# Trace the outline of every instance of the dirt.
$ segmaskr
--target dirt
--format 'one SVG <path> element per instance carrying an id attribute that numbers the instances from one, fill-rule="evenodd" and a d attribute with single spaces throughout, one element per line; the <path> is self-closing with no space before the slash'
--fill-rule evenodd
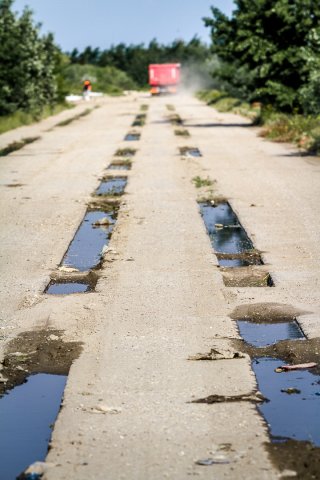
<path id="1" fill-rule="evenodd" d="M 315 480 L 319 478 L 320 466 L 320 448 L 314 446 L 308 442 L 302 442 L 291 440 L 282 443 L 266 444 L 266 448 L 268 451 L 272 460 L 279 470 L 285 473 L 280 477 L 283 479 L 290 479 L 294 478 L 298 480 Z"/>
<path id="2" fill-rule="evenodd" d="M 82 349 L 82 342 L 68 342 L 63 340 L 63 336 L 64 332 L 60 330 L 41 330 L 37 331 L 31 331 L 22 333 L 8 343 L 6 347 L 4 358 L 1 363 L 2 367 L 1 371 L 0 396 L 17 386 L 23 383 L 30 374 L 43 373 L 61 375 L 68 375 L 71 365 L 80 356 Z"/>

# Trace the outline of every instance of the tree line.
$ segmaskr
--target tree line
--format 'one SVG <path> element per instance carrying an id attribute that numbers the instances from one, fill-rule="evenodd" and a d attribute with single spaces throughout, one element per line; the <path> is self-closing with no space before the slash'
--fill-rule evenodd
<path id="1" fill-rule="evenodd" d="M 19 16 L 12 11 L 14 0 L 0 0 L 0 115 L 7 115 L 18 110 L 38 113 L 46 106 L 62 101 L 69 88 L 77 87 L 80 93 L 82 77 L 89 71 L 97 80 L 97 85 L 107 92 L 147 86 L 148 65 L 152 63 L 179 62 L 183 65 L 192 65 L 194 71 L 204 73 L 209 70 L 215 86 L 234 96 L 251 101 L 258 101 L 284 112 L 297 112 L 320 115 L 320 0 L 235 0 L 235 10 L 230 18 L 217 9 L 211 6 L 211 15 L 203 19 L 211 34 L 211 43 L 207 46 L 196 36 L 189 41 L 176 40 L 165 46 L 154 39 L 148 44 L 128 45 L 121 43 L 106 49 L 87 47 L 81 52 L 76 49 L 66 54 L 57 47 L 52 34 L 40 35 L 40 25 L 36 25 L 28 8 Z"/>

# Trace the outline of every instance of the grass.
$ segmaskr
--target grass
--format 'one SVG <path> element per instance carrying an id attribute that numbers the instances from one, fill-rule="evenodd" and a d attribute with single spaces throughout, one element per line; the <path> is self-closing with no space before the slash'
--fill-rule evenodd
<path id="1" fill-rule="evenodd" d="M 139 126 L 140 127 L 144 126 L 146 121 L 146 114 L 140 114 L 136 115 L 135 119 L 132 124 L 133 127 Z"/>
<path id="2" fill-rule="evenodd" d="M 181 117 L 177 114 L 173 114 L 169 116 L 169 119 L 172 125 L 177 126 L 181 126 L 183 123 L 183 121 Z"/>
<path id="3" fill-rule="evenodd" d="M 60 122 L 55 125 L 55 127 L 61 127 L 66 126 L 70 124 L 76 120 L 80 119 L 82 117 L 86 116 L 92 112 L 93 108 L 89 109 L 89 108 L 78 114 L 70 118 Z"/>
<path id="4" fill-rule="evenodd" d="M 122 148 L 124 149 L 119 149 L 115 152 L 115 156 L 120 157 L 131 157 L 135 155 L 136 151 L 136 149 L 128 148 Z"/>
<path id="5" fill-rule="evenodd" d="M 170 104 L 167 104 L 166 107 L 168 111 L 175 111 L 175 109 L 174 105 Z"/>
<path id="6" fill-rule="evenodd" d="M 4 133 L 13 129 L 23 126 L 30 125 L 34 123 L 38 122 L 50 116 L 55 115 L 59 113 L 64 110 L 73 108 L 75 106 L 62 103 L 63 104 L 58 104 L 53 107 L 48 106 L 44 108 L 41 114 L 28 113 L 21 111 L 17 111 L 10 115 L 4 116 L 0 116 L 0 134 Z"/>
<path id="7" fill-rule="evenodd" d="M 242 115 L 251 119 L 253 125 L 257 125 L 263 127 L 259 136 L 278 142 L 287 142 L 294 143 L 299 149 L 308 153 L 320 155 L 320 117 L 312 116 L 307 116 L 296 113 L 288 114 L 276 111 L 270 106 L 263 107 L 259 102 L 249 103 L 229 96 L 224 92 L 212 90 L 198 92 L 197 97 L 221 112 L 231 112 Z"/>
<path id="8" fill-rule="evenodd" d="M 144 112 L 148 110 L 149 109 L 149 105 L 145 104 L 143 104 L 140 106 L 140 110 Z"/>
<path id="9" fill-rule="evenodd" d="M 183 129 L 176 129 L 174 132 L 176 136 L 190 137 L 190 135 L 188 131 L 189 130 Z"/>
<path id="10" fill-rule="evenodd" d="M 194 184 L 196 188 L 200 188 L 208 186 L 212 186 L 213 185 L 213 181 L 208 177 L 204 179 L 199 176 L 197 176 L 193 178 L 192 181 Z"/>
<path id="11" fill-rule="evenodd" d="M 39 139 L 41 138 L 39 137 L 29 137 L 25 138 L 20 141 L 16 141 L 11 143 L 5 147 L 1 149 L 0 150 L 0 157 L 3 157 L 8 155 L 11 153 L 21 149 L 26 145 L 34 142 Z"/>

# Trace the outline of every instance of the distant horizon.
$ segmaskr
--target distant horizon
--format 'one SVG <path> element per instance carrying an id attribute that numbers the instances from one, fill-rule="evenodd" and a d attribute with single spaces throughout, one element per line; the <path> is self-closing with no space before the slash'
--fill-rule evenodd
<path id="1" fill-rule="evenodd" d="M 154 39 L 160 43 L 166 45 L 180 39 L 188 43 L 192 38 L 197 37 L 204 43 L 210 43 L 210 30 L 204 26 L 202 18 L 211 15 L 210 7 L 215 6 L 227 15 L 231 15 L 234 5 L 233 0 L 197 0 L 196 6 L 192 0 L 161 0 L 161 9 L 159 5 L 159 0 L 140 0 L 134 4 L 129 0 L 91 0 L 89 8 L 79 8 L 79 1 L 73 0 L 64 1 L 58 0 L 44 4 L 43 0 L 15 0 L 13 4 L 13 10 L 21 14 L 25 6 L 29 7 L 34 13 L 33 17 L 36 22 L 42 24 L 41 30 L 43 34 L 50 32 L 54 34 L 55 41 L 63 51 L 70 52 L 76 48 L 80 51 L 89 46 L 103 50 L 120 43 L 129 44 L 142 44 L 147 45 Z"/>

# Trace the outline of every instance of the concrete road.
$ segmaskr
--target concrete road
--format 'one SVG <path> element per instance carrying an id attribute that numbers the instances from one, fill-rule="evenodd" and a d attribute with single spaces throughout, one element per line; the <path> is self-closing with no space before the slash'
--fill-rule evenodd
<path id="1" fill-rule="evenodd" d="M 125 97 L 103 100 L 99 108 L 69 125 L 48 130 L 41 124 L 14 131 L 14 138 L 41 134 L 41 139 L 17 152 L 1 159 L 1 273 L 0 288 L 2 300 L 1 319 L 2 359 L 9 342 L 23 332 L 61 329 L 65 341 L 83 342 L 83 351 L 70 370 L 62 408 L 54 428 L 45 479 L 152 480 L 167 478 L 181 480 L 191 477 L 206 479 L 276 479 L 282 476 L 269 457 L 264 443 L 269 441 L 267 426 L 252 402 L 244 401 L 209 404 L 191 402 L 213 395 L 232 396 L 256 393 L 257 387 L 248 357 L 215 361 L 190 361 L 189 357 L 215 349 L 233 349 L 232 339 L 240 338 L 231 313 L 241 306 L 245 311 L 256 305 L 268 312 L 269 305 L 280 304 L 284 311 L 294 311 L 307 337 L 320 337 L 319 302 L 319 246 L 320 158 L 300 156 L 293 147 L 267 142 L 240 116 L 219 113 L 189 96 L 151 99 L 140 93 Z M 147 120 L 139 142 L 129 142 L 137 149 L 125 194 L 122 199 L 117 223 L 95 292 L 65 296 L 43 295 L 51 273 L 56 270 L 85 213 L 90 198 L 117 149 L 129 146 L 123 139 L 142 104 L 148 104 Z M 272 288 L 226 287 L 198 209 L 197 199 L 204 195 L 228 199 L 259 250 L 276 285 Z M 190 138 L 177 137 L 167 117 L 178 112 L 190 134 Z M 203 156 L 199 158 L 181 157 L 179 146 L 199 147 Z M 197 176 L 215 181 L 212 186 L 197 189 L 191 180 Z M 195 462 L 209 458 L 219 459 L 216 465 L 202 466 Z M 50 121 L 50 127 L 65 117 L 65 113 Z M 2 146 L 12 134 L 0 137 Z M 176 112 L 168 111 L 167 103 L 174 105 Z"/>

